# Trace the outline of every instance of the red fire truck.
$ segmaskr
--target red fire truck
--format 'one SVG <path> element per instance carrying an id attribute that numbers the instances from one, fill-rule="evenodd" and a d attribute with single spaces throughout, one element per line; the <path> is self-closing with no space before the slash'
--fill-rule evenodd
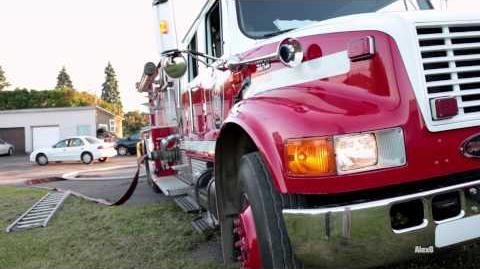
<path id="1" fill-rule="evenodd" d="M 151 118 L 150 138 L 146 142 L 148 180 L 155 190 L 173 198 L 185 211 L 200 214 L 192 225 L 199 231 L 219 229 L 225 263 L 239 263 L 242 268 L 352 268 L 376 266 L 401 261 L 426 252 L 441 252 L 470 243 L 480 236 L 480 18 L 478 10 L 472 13 L 451 12 L 426 0 L 411 1 L 391 0 L 341 0 L 331 1 L 309 0 L 208 0 L 185 37 L 177 37 L 171 0 L 155 0 L 152 5 L 158 17 L 159 64 L 147 63 L 137 88 L 148 95 Z"/>

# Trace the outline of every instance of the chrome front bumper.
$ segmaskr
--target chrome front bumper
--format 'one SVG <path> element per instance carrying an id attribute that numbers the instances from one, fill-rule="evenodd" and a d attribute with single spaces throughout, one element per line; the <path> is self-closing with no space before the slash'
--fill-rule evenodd
<path id="1" fill-rule="evenodd" d="M 479 195 L 474 193 L 480 191 L 480 180 L 476 181 L 409 195 L 346 206 L 314 209 L 284 209 L 283 214 L 290 240 L 296 255 L 304 264 L 308 268 L 360 268 L 378 266 L 397 262 L 409 259 L 419 255 L 427 255 L 421 250 L 434 251 L 446 246 L 439 236 L 439 232 L 445 225 L 460 221 L 480 218 L 480 202 Z M 400 230 L 393 230 L 391 222 L 390 212 L 393 205 L 419 199 L 423 205 L 423 222 L 416 226 Z M 459 215 L 442 221 L 435 221 L 432 212 L 432 199 L 440 194 L 451 193 L 459 193 L 461 211 Z M 470 237 L 472 233 L 480 235 L 480 225 L 477 229 L 470 229 Z M 462 236 L 449 234 L 448 237 L 461 238 Z"/>

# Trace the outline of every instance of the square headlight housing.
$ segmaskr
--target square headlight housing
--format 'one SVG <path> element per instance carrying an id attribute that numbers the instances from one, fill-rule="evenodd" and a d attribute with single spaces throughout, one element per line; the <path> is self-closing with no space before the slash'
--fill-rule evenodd
<path id="1" fill-rule="evenodd" d="M 406 156 L 403 129 L 399 128 L 388 129 L 356 134 L 343 135 L 334 137 L 334 145 L 336 157 L 337 171 L 338 174 L 347 174 L 393 167 L 402 166 L 406 164 Z"/>
<path id="2" fill-rule="evenodd" d="M 372 133 L 368 133 L 364 134 L 361 134 L 345 136 L 335 137 L 335 148 L 337 167 L 337 171 L 342 172 L 361 169 L 374 166 L 378 163 L 378 154 L 376 136 Z"/>

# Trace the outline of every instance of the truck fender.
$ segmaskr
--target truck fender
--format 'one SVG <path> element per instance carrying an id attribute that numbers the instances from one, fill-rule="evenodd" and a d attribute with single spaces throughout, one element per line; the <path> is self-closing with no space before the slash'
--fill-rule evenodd
<path id="1" fill-rule="evenodd" d="M 237 173 L 241 157 L 246 154 L 251 152 L 258 151 L 263 158 L 271 175 L 275 188 L 281 192 L 286 190 L 282 175 L 282 160 L 278 151 L 278 147 L 283 145 L 283 141 L 274 139 L 278 136 L 269 134 L 267 126 L 269 122 L 262 122 L 260 118 L 251 111 L 245 111 L 237 110 L 240 103 L 231 110 L 230 115 L 224 122 L 217 139 L 215 151 L 215 188 L 217 203 L 217 211 L 222 237 L 221 242 L 224 261 L 228 264 L 232 264 L 236 261 L 234 255 L 233 222 L 233 216 L 238 214 L 241 206 L 239 203 L 241 195 L 238 190 L 238 182 Z"/>
<path id="2" fill-rule="evenodd" d="M 227 178 L 232 179 L 231 173 L 234 173 L 237 163 L 243 155 L 254 151 L 258 151 L 264 159 L 273 181 L 274 185 L 279 192 L 284 193 L 287 191 L 283 176 L 283 163 L 282 161 L 284 141 L 274 133 L 272 133 L 268 127 L 269 122 L 262 122 L 261 118 L 250 111 L 242 111 L 240 116 L 236 114 L 240 111 L 237 111 L 233 107 L 231 115 L 226 119 L 217 139 L 215 154 L 215 163 L 218 168 L 227 168 L 233 171 L 218 171 L 218 172 L 230 174 Z M 234 165 L 221 166 L 227 162 L 232 163 Z M 222 178 L 222 174 L 216 174 L 216 179 Z"/>

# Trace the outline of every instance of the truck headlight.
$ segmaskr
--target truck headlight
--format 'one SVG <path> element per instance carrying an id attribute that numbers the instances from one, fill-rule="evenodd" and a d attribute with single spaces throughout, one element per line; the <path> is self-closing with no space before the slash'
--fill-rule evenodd
<path id="1" fill-rule="evenodd" d="M 406 157 L 403 130 L 399 128 L 390 129 L 354 134 L 344 135 L 331 137 L 309 138 L 295 139 L 287 140 L 285 152 L 285 160 L 287 172 L 290 176 L 324 176 L 348 174 L 385 168 L 403 166 L 406 162 Z"/>
<path id="2" fill-rule="evenodd" d="M 337 171 L 347 171 L 359 169 L 376 165 L 378 162 L 377 145 L 375 135 L 371 133 L 367 134 L 363 134 L 347 136 L 335 137 L 335 149 L 337 164 Z"/>
<path id="3" fill-rule="evenodd" d="M 388 129 L 358 134 L 337 136 L 334 137 L 334 144 L 336 156 L 337 170 L 337 174 L 345 174 L 401 166 L 405 165 L 406 161 L 406 157 L 403 130 L 400 128 Z"/>

